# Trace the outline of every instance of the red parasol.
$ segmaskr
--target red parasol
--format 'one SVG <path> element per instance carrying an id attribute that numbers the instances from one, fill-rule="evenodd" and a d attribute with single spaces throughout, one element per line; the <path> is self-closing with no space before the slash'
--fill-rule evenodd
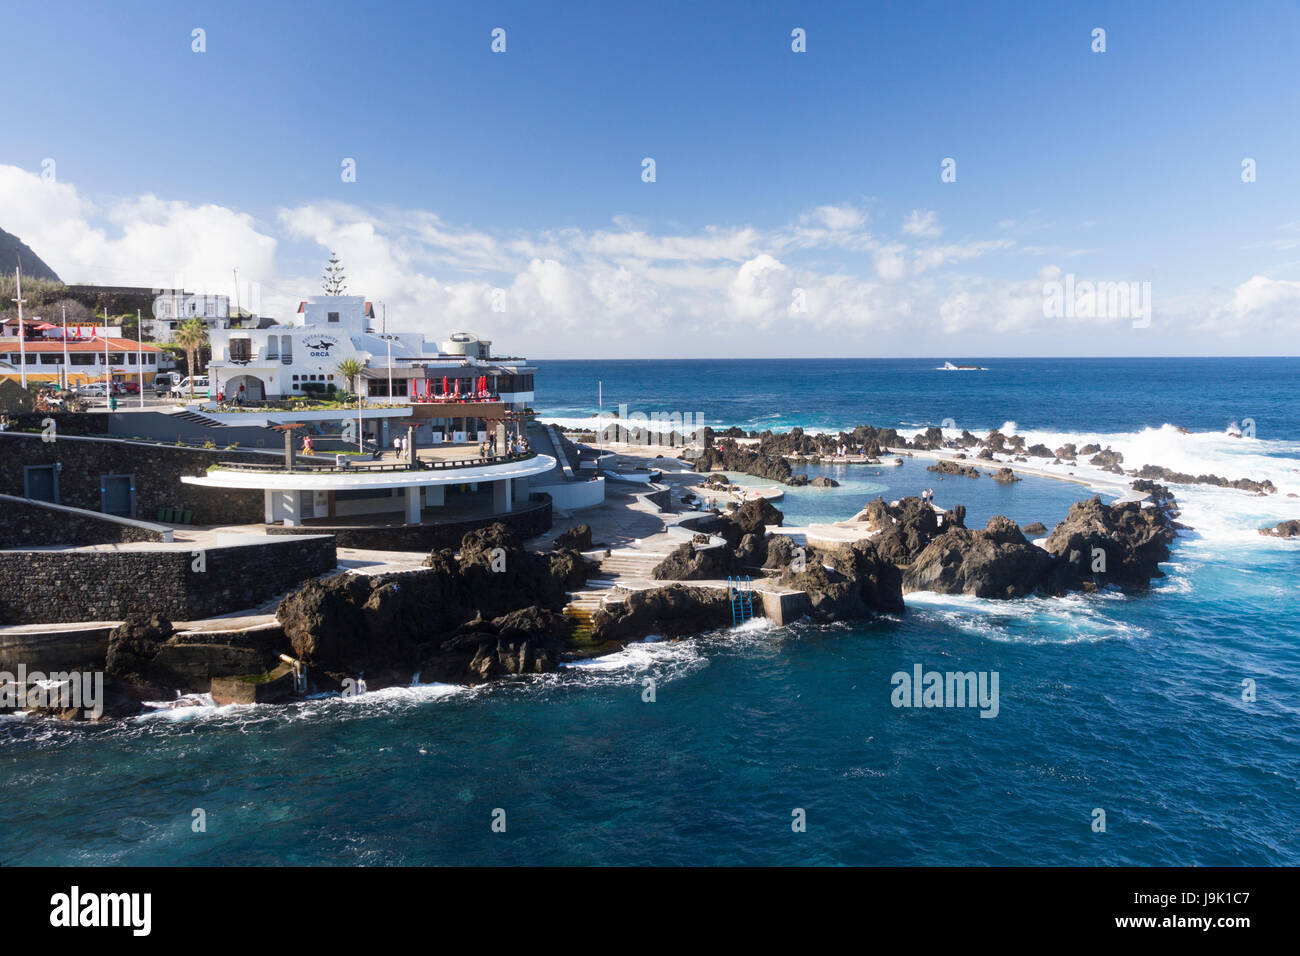
<path id="1" fill-rule="evenodd" d="M 442 381 L 442 394 L 444 398 L 447 397 L 449 390 L 449 384 L 448 379 L 445 375 Z"/>

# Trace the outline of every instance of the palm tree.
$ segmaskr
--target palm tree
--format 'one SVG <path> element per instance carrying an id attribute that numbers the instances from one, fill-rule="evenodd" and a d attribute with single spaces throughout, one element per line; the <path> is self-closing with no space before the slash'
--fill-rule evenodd
<path id="1" fill-rule="evenodd" d="M 190 400 L 194 398 L 194 380 L 196 373 L 197 352 L 207 343 L 208 333 L 207 327 L 203 319 L 196 316 L 181 323 L 175 332 L 174 341 L 186 354 L 189 384 Z"/>
<path id="2" fill-rule="evenodd" d="M 347 380 L 349 392 L 357 393 L 357 389 L 354 387 L 357 379 L 363 372 L 364 366 L 362 362 L 353 356 L 342 360 L 337 366 L 335 370 Z"/>

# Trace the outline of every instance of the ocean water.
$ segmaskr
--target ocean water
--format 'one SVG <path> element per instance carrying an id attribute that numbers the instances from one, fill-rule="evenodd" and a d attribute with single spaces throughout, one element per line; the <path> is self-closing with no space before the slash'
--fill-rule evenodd
<path id="1" fill-rule="evenodd" d="M 927 594 L 909 595 L 906 615 L 864 623 L 774 628 L 763 621 L 681 642 L 645 642 L 577 668 L 473 689 L 431 685 L 278 707 L 195 708 L 94 728 L 0 718 L 0 863 L 271 864 L 1300 864 L 1300 631 L 1295 624 L 1300 542 L 1259 537 L 1255 528 L 1299 515 L 1300 417 L 1293 395 L 1300 360 L 972 360 L 989 371 L 942 372 L 926 361 L 540 363 L 537 408 L 549 420 L 581 422 L 597 411 L 597 380 L 608 409 L 698 413 L 717 426 L 838 428 L 860 423 L 918 428 L 948 419 L 975 432 L 1004 425 L 1045 443 L 1098 440 L 1125 452 L 1126 465 L 1152 462 L 1187 471 L 1272 479 L 1281 491 L 1268 499 L 1221 489 L 1176 487 L 1188 531 L 1151 592 L 998 602 Z M 1050 525 L 1093 488 L 1032 476 L 1015 485 L 933 475 L 919 459 L 899 468 L 827 467 L 840 489 L 790 489 L 782 506 L 792 522 L 846 518 L 877 493 L 894 498 L 933 485 L 939 505 L 967 504 L 971 525 L 997 513 Z M 922 668 L 998 673 L 999 709 L 992 719 L 971 708 L 895 708 L 891 675 Z M 1255 438 L 1229 437 L 1226 426 L 1252 419 Z M 193 832 L 194 810 L 204 810 L 207 832 Z M 1105 811 L 1106 832 L 1093 832 L 1095 810 Z M 806 832 L 791 829 L 795 810 L 806 815 Z M 505 832 L 493 831 L 494 811 L 504 811 Z M 643 700 L 646 678 L 655 680 L 654 702 Z"/>

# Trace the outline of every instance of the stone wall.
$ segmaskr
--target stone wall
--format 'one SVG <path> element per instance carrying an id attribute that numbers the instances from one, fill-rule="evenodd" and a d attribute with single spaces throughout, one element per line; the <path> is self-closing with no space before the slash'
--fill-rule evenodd
<path id="1" fill-rule="evenodd" d="M 107 474 L 128 474 L 134 477 L 137 519 L 155 521 L 159 507 L 190 509 L 193 524 L 238 524 L 261 523 L 264 519 L 264 500 L 260 490 L 206 488 L 180 483 L 181 475 L 204 476 L 209 466 L 222 461 L 244 461 L 265 462 L 277 459 L 264 453 L 192 448 L 100 438 L 76 437 L 60 433 L 55 441 L 45 442 L 39 436 L 13 432 L 0 432 L 0 494 L 24 497 L 24 466 L 59 463 L 63 466 L 58 475 L 59 503 L 92 511 L 101 511 L 100 476 Z"/>
<path id="2" fill-rule="evenodd" d="M 0 548 L 58 544 L 82 546 L 92 544 L 165 541 L 169 537 L 161 530 L 112 519 L 97 513 L 64 507 L 0 494 Z"/>
<path id="3" fill-rule="evenodd" d="M 196 555 L 184 546 L 128 551 L 32 551 L 0 552 L 0 625 L 115 620 L 158 614 L 170 620 L 191 620 L 252 609 L 297 587 L 305 580 L 334 570 L 337 565 L 335 542 L 330 536 L 318 536 L 209 548 L 202 552 L 202 570 L 196 570 Z"/>
<path id="4" fill-rule="evenodd" d="M 267 525 L 266 532 L 275 535 L 329 534 L 336 538 L 339 547 L 360 549 L 425 552 L 445 548 L 459 548 L 462 538 L 470 531 L 498 522 L 505 523 L 521 541 L 544 533 L 552 528 L 552 505 L 548 495 L 536 494 L 525 504 L 517 503 L 514 510 L 508 514 L 437 523 L 378 525 L 324 525 L 315 523 L 299 526 Z"/>

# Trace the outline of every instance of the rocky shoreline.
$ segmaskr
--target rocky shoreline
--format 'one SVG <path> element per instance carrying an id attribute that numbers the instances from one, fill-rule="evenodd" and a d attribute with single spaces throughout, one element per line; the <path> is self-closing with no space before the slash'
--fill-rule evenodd
<path id="1" fill-rule="evenodd" d="M 343 573 L 308 582 L 280 601 L 277 626 L 225 644 L 201 644 L 173 633 L 170 623 L 157 618 L 123 623 L 112 632 L 107 656 L 104 717 L 128 717 L 176 694 L 211 694 L 217 704 L 292 702 L 306 693 L 352 693 L 420 682 L 474 684 L 510 676 L 554 672 L 567 662 L 617 651 L 650 635 L 673 639 L 723 628 L 733 623 L 726 589 L 694 584 L 742 574 L 807 596 L 806 617 L 824 623 L 906 613 L 905 594 L 920 590 L 998 599 L 1095 591 L 1108 585 L 1139 591 L 1159 577 L 1179 528 L 1177 502 L 1165 487 L 1140 479 L 1132 487 L 1146 498 L 1105 505 L 1098 496 L 1075 504 L 1039 547 L 1008 518 L 996 516 L 982 529 L 967 529 L 963 505 L 941 513 L 917 497 L 870 501 L 854 518 L 871 536 L 839 547 L 799 547 L 778 531 L 784 515 L 764 498 L 746 502 L 733 512 L 693 518 L 697 540 L 683 543 L 650 572 L 657 586 L 626 592 L 622 601 L 603 605 L 593 614 L 589 633 L 580 634 L 564 611 L 571 591 L 583 588 L 598 566 L 582 554 L 592 546 L 590 529 L 583 525 L 557 536 L 550 551 L 529 551 L 501 524 L 467 534 L 458 550 L 431 551 L 420 569 L 369 576 Z M 79 713 L 45 708 L 32 713 L 77 720 Z"/>
<path id="2" fill-rule="evenodd" d="M 997 454 L 1028 465 L 1033 458 L 1055 465 L 1083 462 L 1111 474 L 1130 479 L 1157 480 L 1173 484 L 1204 485 L 1241 490 L 1259 494 L 1275 494 L 1278 488 L 1270 481 L 1247 478 L 1228 479 L 1214 474 L 1191 475 L 1150 463 L 1125 470 L 1123 453 L 1095 444 L 1065 444 L 1053 450 L 1042 444 L 1029 445 L 1022 435 L 1006 435 L 995 429 L 982 439 L 965 429 L 957 439 L 945 439 L 940 428 L 932 426 L 908 439 L 895 429 L 863 425 L 835 434 L 809 434 L 797 427 L 786 433 L 749 431 L 733 427 L 723 431 L 703 428 L 700 467 L 710 470 L 736 471 L 794 486 L 808 484 L 806 475 L 794 475 L 790 460 L 812 463 L 837 460 L 841 449 L 869 464 L 878 464 L 895 449 L 925 452 L 952 452 L 955 460 L 994 461 Z M 942 458 L 928 470 L 974 478 L 982 473 L 973 465 L 960 465 Z M 1011 468 L 1005 466 L 989 474 L 996 480 L 1006 482 L 1018 480 Z"/>

